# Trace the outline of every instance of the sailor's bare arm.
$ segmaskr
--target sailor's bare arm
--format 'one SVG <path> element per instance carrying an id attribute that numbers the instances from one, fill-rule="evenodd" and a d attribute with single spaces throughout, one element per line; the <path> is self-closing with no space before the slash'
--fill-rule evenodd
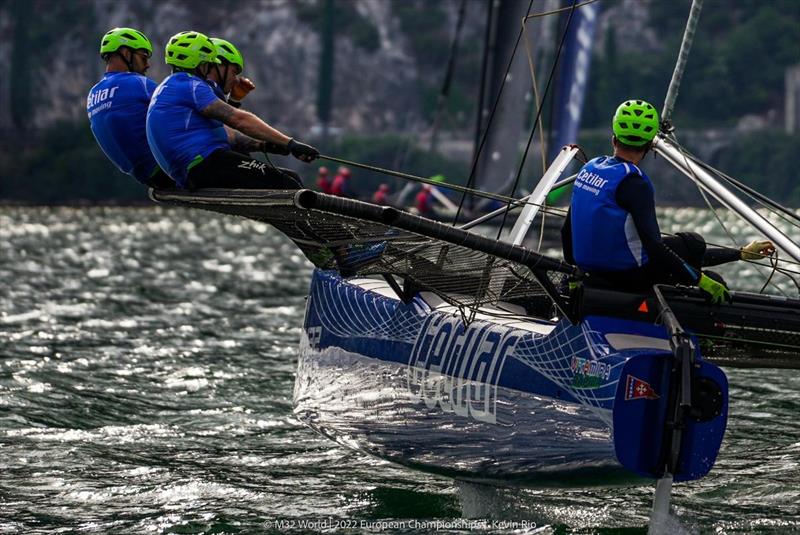
<path id="1" fill-rule="evenodd" d="M 248 153 L 253 152 L 260 152 L 264 151 L 264 142 L 253 138 L 231 128 L 226 125 L 225 129 L 228 137 L 228 141 L 232 149 L 236 151 Z"/>
<path id="2" fill-rule="evenodd" d="M 244 110 L 234 108 L 221 100 L 217 100 L 202 110 L 201 113 L 205 117 L 218 120 L 222 122 L 227 126 L 257 140 L 261 140 L 271 142 L 280 145 L 285 145 L 289 142 L 290 138 L 281 132 L 266 123 L 253 114 Z"/>

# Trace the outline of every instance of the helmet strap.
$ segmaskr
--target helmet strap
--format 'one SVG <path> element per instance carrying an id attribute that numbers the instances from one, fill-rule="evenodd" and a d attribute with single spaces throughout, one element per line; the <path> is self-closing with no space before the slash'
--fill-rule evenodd
<path id="1" fill-rule="evenodd" d="M 117 53 L 122 59 L 126 65 L 128 69 L 128 72 L 136 72 L 134 71 L 133 60 L 133 52 L 131 49 L 131 59 L 129 60 L 126 58 L 120 49 L 119 50 L 118 48 Z"/>

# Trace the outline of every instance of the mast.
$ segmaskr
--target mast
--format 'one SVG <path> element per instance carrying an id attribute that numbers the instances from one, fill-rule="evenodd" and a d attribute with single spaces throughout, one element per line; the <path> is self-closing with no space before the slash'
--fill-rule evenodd
<path id="1" fill-rule="evenodd" d="M 494 50 L 489 71 L 489 88 L 487 101 L 494 102 L 502 86 L 503 90 L 502 100 L 497 105 L 492 126 L 486 134 L 486 139 L 479 158 L 476 180 L 476 187 L 482 190 L 496 192 L 503 191 L 514 180 L 516 168 L 519 158 L 519 134 L 524 131 L 528 115 L 529 103 L 525 97 L 531 90 L 531 86 L 527 60 L 525 54 L 515 54 L 507 79 L 504 74 L 511 58 L 522 20 L 527 14 L 528 3 L 520 0 L 497 0 L 494 36 Z M 537 20 L 530 29 L 537 35 L 540 24 Z"/>

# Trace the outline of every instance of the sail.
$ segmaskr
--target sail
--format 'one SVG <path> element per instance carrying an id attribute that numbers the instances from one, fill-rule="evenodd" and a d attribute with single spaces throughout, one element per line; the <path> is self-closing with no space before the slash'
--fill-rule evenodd
<path id="1" fill-rule="evenodd" d="M 550 145 L 549 161 L 552 161 L 564 145 L 577 143 L 578 132 L 580 127 L 585 94 L 589 78 L 595 32 L 599 15 L 600 3 L 588 4 L 576 11 L 565 40 L 564 56 L 559 66 L 559 81 L 555 95 L 554 116 L 553 123 L 555 127 L 554 137 Z"/>

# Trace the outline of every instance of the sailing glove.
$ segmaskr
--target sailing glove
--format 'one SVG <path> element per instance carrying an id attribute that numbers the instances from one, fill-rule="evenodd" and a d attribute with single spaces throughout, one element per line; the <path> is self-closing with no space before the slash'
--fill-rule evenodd
<path id="1" fill-rule="evenodd" d="M 718 282 L 704 274 L 701 273 L 700 278 L 697 284 L 698 287 L 709 295 L 711 300 L 715 304 L 720 304 L 724 302 L 729 302 L 731 299 L 729 291 L 726 286 Z"/>
<path id="2" fill-rule="evenodd" d="M 740 256 L 742 260 L 759 260 L 775 252 L 775 246 L 771 241 L 767 240 L 762 241 L 760 240 L 755 240 L 740 249 Z"/>
<path id="3" fill-rule="evenodd" d="M 288 141 L 287 147 L 288 149 L 294 157 L 308 163 L 319 157 L 319 151 L 315 148 L 309 145 L 295 141 L 293 138 Z"/>

